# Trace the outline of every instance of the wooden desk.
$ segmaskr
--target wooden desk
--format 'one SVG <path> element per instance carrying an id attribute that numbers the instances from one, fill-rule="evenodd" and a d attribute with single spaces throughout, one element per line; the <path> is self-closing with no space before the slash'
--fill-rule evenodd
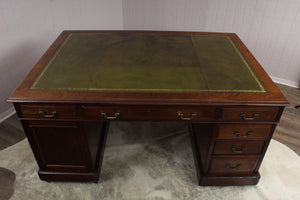
<path id="1" fill-rule="evenodd" d="M 109 121 L 138 121 L 189 122 L 190 126 L 193 151 L 200 185 L 239 185 L 256 184 L 260 177 L 258 171 L 276 125 L 279 120 L 287 101 L 246 47 L 234 33 L 158 32 L 131 31 L 63 31 L 8 100 L 14 104 L 40 169 L 38 173 L 42 180 L 53 181 L 67 181 L 98 182 Z"/>

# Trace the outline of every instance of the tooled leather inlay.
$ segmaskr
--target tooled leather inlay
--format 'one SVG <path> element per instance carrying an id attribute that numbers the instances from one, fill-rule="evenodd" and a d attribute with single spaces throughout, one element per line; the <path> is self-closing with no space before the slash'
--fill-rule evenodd
<path id="1" fill-rule="evenodd" d="M 128 33 L 112 32 L 110 33 L 74 33 L 70 34 L 44 68 L 31 87 L 30 90 L 71 91 L 100 91 L 111 92 L 116 91 L 120 92 L 124 91 L 129 92 L 208 92 L 228 92 L 263 93 L 267 92 L 265 88 L 229 36 L 219 35 L 164 34 L 160 33 Z"/>

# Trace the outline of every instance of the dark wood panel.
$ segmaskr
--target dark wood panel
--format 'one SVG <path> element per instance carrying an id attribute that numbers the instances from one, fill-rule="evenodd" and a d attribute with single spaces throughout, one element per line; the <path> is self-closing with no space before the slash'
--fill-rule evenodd
<path id="1" fill-rule="evenodd" d="M 188 107 L 176 106 L 132 106 L 128 105 L 120 106 L 95 106 L 84 105 L 82 108 L 82 112 L 83 118 L 98 120 L 115 120 L 128 121 L 132 120 L 137 121 L 198 121 L 212 121 L 215 116 L 215 107 L 200 107 L 192 106 Z"/>
<path id="2" fill-rule="evenodd" d="M 240 106 L 242 107 L 225 107 L 221 108 L 221 116 L 219 120 L 222 121 L 227 121 L 248 122 L 272 122 L 276 120 L 278 114 L 279 108 L 280 107 L 258 107 L 260 106 L 252 107 L 248 106 L 250 107 Z"/>
<path id="3" fill-rule="evenodd" d="M 211 164 L 208 175 L 211 176 L 233 176 L 250 175 L 254 175 L 254 171 L 257 165 L 259 158 L 259 156 L 238 156 L 240 157 L 234 156 L 225 156 L 221 157 L 214 157 L 211 162 Z"/>
<path id="4" fill-rule="evenodd" d="M 249 124 L 251 125 L 245 124 L 223 124 L 219 126 L 219 129 L 217 139 L 245 139 L 250 140 L 248 139 L 253 139 L 258 140 L 256 139 L 261 139 L 265 140 L 268 136 L 272 127 L 272 125 L 265 125 L 259 124 L 261 125 L 253 124 Z"/>
<path id="5" fill-rule="evenodd" d="M 28 120 L 21 120 L 26 131 L 27 137 L 33 150 L 35 156 L 40 168 L 39 174 L 41 179 L 51 181 L 51 180 L 62 181 L 76 181 L 83 180 L 95 182 L 98 180 L 100 171 L 108 128 L 107 123 L 103 122 L 86 122 L 58 121 L 52 120 L 48 121 Z"/>
<path id="6" fill-rule="evenodd" d="M 93 182 L 97 183 L 99 179 L 99 172 L 95 171 L 85 173 L 83 172 L 56 172 L 39 170 L 38 173 L 39 176 L 41 180 L 50 181 L 61 181 L 80 182 Z"/>
<path id="7" fill-rule="evenodd" d="M 253 141 L 242 140 L 244 141 L 236 140 L 232 140 L 228 141 L 216 141 L 216 142 L 213 154 L 218 154 L 260 154 L 264 145 L 265 141 L 262 140 L 258 141 Z"/>
<path id="8" fill-rule="evenodd" d="M 246 176 L 214 176 L 216 177 L 210 176 L 202 176 L 200 180 L 199 178 L 199 185 L 204 186 L 232 186 L 251 185 L 256 185 L 258 182 L 260 178 L 260 174 L 259 173 L 255 173 L 257 174 Z"/>
<path id="9" fill-rule="evenodd" d="M 63 119 L 74 118 L 78 118 L 78 112 L 76 106 L 72 105 L 63 105 L 43 104 L 32 104 L 30 105 L 26 104 L 22 104 L 20 107 L 23 119 L 24 118 L 32 118 L 51 119 Z"/>
<path id="10" fill-rule="evenodd" d="M 211 152 L 213 151 L 214 135 L 214 126 L 211 124 L 202 124 L 192 123 L 194 124 L 190 124 L 190 135 L 194 154 L 194 158 L 196 165 L 197 167 L 198 165 L 197 172 L 199 179 L 201 174 L 205 173 L 208 169 L 209 164 L 209 160 L 211 156 Z"/>
<path id="11" fill-rule="evenodd" d="M 31 145 L 35 146 L 38 152 L 37 155 L 40 162 L 40 167 L 42 170 L 59 171 L 87 171 L 93 168 L 91 159 L 89 151 L 87 147 L 87 142 L 83 131 L 81 126 L 78 123 L 77 126 L 66 126 L 65 124 L 62 126 L 53 126 L 53 124 L 48 125 L 48 123 L 46 122 L 31 125 L 32 122 L 25 122 L 26 124 L 28 123 L 28 136 L 32 141 Z"/>

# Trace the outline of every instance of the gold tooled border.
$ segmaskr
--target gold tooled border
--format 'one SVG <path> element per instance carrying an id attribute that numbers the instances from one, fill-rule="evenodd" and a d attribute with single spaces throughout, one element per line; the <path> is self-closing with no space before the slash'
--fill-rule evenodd
<path id="1" fill-rule="evenodd" d="M 65 39 L 61 45 L 57 50 L 53 56 L 46 65 L 42 71 L 34 82 L 30 88 L 32 90 L 40 90 L 36 86 L 41 78 L 45 73 L 54 60 L 60 52 L 61 50 L 65 45 L 72 35 L 72 33 L 68 35 L 66 39 Z"/>
<path id="2" fill-rule="evenodd" d="M 246 66 L 257 83 L 261 89 L 260 91 L 264 92 L 268 92 L 267 91 L 266 89 L 258 78 L 254 71 L 253 70 L 249 65 L 247 61 L 241 53 L 239 49 L 236 46 L 230 37 L 231 36 L 226 36 L 229 41 L 240 57 L 243 61 Z M 250 89 L 249 91 L 251 91 Z"/>
<path id="3" fill-rule="evenodd" d="M 112 91 L 112 92 L 116 91 L 123 92 L 121 91 L 130 92 L 177 92 L 186 93 L 193 92 L 197 93 L 202 92 L 223 92 L 234 93 L 238 92 L 243 93 L 263 93 L 267 92 L 265 88 L 259 80 L 256 75 L 252 70 L 248 63 L 243 56 L 230 37 L 231 36 L 211 35 L 209 36 L 218 37 L 224 37 L 228 40 L 242 60 L 253 77 L 261 89 L 262 90 L 224 90 L 202 89 L 154 89 L 124 88 L 56 88 L 52 90 L 51 89 L 47 89 L 39 88 L 37 85 L 39 81 L 46 72 L 54 60 L 68 41 L 73 35 L 71 32 L 58 49 L 42 71 L 32 85 L 29 90 L 38 90 L 61 91 L 92 91 L 107 92 Z M 76 33 L 77 35 L 82 34 L 100 34 L 98 33 Z M 199 36 L 207 36 L 205 35 L 196 35 Z"/>

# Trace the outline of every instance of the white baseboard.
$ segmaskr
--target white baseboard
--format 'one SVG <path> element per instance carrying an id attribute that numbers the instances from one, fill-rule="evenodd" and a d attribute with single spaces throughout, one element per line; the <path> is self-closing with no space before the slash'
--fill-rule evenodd
<path id="1" fill-rule="evenodd" d="M 300 81 L 298 82 L 296 82 L 280 78 L 272 76 L 271 75 L 271 79 L 276 83 L 282 84 L 285 85 L 296 88 L 299 88 L 300 86 Z"/>
<path id="2" fill-rule="evenodd" d="M 0 114 L 0 123 L 1 123 L 5 120 L 17 112 L 15 111 L 14 107 L 12 107 L 10 108 L 4 112 Z"/>

